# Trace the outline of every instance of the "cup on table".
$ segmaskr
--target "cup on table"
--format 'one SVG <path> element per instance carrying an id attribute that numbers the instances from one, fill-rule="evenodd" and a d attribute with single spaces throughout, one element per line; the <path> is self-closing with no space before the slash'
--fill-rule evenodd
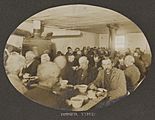
<path id="1" fill-rule="evenodd" d="M 82 84 L 81 85 L 77 85 L 76 87 L 79 91 L 81 93 L 86 93 L 88 86 L 89 85 Z"/>
<path id="2" fill-rule="evenodd" d="M 97 91 L 96 95 L 97 97 L 102 96 L 104 96 L 107 92 L 107 90 L 103 88 L 98 88 Z"/>
<path id="3" fill-rule="evenodd" d="M 62 88 L 66 88 L 68 83 L 68 80 L 60 80 L 61 89 Z"/>
<path id="4" fill-rule="evenodd" d="M 72 107 L 76 109 L 82 107 L 84 100 L 83 98 L 77 97 L 72 97 L 70 100 L 70 105 L 71 103 Z"/>
<path id="5" fill-rule="evenodd" d="M 94 99 L 96 98 L 96 91 L 92 90 L 89 90 L 87 96 L 89 97 L 87 98 Z"/>
<path id="6" fill-rule="evenodd" d="M 30 78 L 30 74 L 29 73 L 25 73 L 23 76 L 24 79 L 29 79 Z"/>
<path id="7" fill-rule="evenodd" d="M 88 99 L 88 97 L 89 96 L 85 95 L 79 94 L 81 95 L 77 95 L 76 97 L 84 100 L 85 101 L 89 100 Z"/>

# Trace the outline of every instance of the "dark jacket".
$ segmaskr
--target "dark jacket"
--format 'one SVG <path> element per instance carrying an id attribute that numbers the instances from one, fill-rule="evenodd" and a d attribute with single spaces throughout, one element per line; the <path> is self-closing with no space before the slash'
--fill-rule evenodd
<path id="1" fill-rule="evenodd" d="M 75 78 L 74 80 L 75 74 L 75 69 L 74 71 L 72 67 L 74 66 L 74 63 L 68 62 L 65 67 L 61 70 L 60 77 L 64 80 L 68 80 L 69 84 L 75 84 Z"/>
<path id="2" fill-rule="evenodd" d="M 88 69 L 84 71 L 85 70 L 81 69 L 77 70 L 75 76 L 76 84 L 84 84 L 88 85 L 90 83 L 95 80 L 97 75 L 96 76 L 97 72 L 97 69 L 94 69 L 90 67 L 88 67 Z"/>
<path id="3" fill-rule="evenodd" d="M 135 64 L 138 68 L 141 74 L 141 78 L 143 78 L 144 77 L 146 72 L 146 68 L 144 62 L 139 58 L 135 57 Z"/>
<path id="4" fill-rule="evenodd" d="M 64 99 L 61 95 L 53 93 L 51 89 L 44 87 L 43 88 L 38 86 L 38 87 L 32 89 L 26 92 L 24 95 L 30 99 L 42 105 L 56 109 L 64 109 L 65 107 L 66 106 L 67 106 L 65 102 L 65 97 Z"/>
<path id="5" fill-rule="evenodd" d="M 127 67 L 124 72 L 125 72 L 125 74 L 127 82 L 127 87 L 129 91 L 131 91 L 135 88 L 138 83 L 140 79 L 140 72 L 138 68 L 134 65 L 130 65 L 132 66 Z"/>
<path id="6" fill-rule="evenodd" d="M 39 63 L 39 61 L 35 60 L 30 64 L 30 65 L 22 70 L 23 75 L 24 73 L 28 73 L 32 76 L 36 76 L 37 74 L 37 70 Z"/>

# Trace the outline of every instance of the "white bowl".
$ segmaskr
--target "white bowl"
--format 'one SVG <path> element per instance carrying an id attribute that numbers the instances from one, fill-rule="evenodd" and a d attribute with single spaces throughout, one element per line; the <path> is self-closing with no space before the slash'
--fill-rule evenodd
<path id="1" fill-rule="evenodd" d="M 60 80 L 60 84 L 65 85 L 67 85 L 68 84 L 68 80 Z"/>
<path id="2" fill-rule="evenodd" d="M 92 90 L 89 90 L 87 96 L 89 97 L 87 98 L 94 99 L 96 98 L 96 91 Z"/>
<path id="3" fill-rule="evenodd" d="M 80 93 L 85 93 L 87 90 L 88 86 L 83 84 L 79 85 L 77 87 Z"/>
<path id="4" fill-rule="evenodd" d="M 76 97 L 84 100 L 88 100 L 88 96 L 84 95 L 77 95 Z"/>
<path id="5" fill-rule="evenodd" d="M 98 88 L 97 90 L 101 92 L 107 92 L 107 90 L 103 88 Z"/>
<path id="6" fill-rule="evenodd" d="M 82 105 L 84 100 L 82 98 L 76 97 L 72 97 L 70 101 L 70 102 L 72 106 L 72 107 L 76 109 L 76 108 L 80 108 Z"/>

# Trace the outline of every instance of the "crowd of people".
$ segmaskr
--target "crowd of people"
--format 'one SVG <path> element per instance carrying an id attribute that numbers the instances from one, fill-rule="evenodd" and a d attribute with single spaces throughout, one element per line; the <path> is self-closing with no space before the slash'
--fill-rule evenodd
<path id="1" fill-rule="evenodd" d="M 120 51 L 115 51 L 101 47 L 87 47 L 83 47 L 83 49 L 77 48 L 74 50 L 69 46 L 66 53 L 62 53 L 61 51 L 57 51 L 57 53 L 52 61 L 48 53 L 44 53 L 37 57 L 33 51 L 27 51 L 24 57 L 20 53 L 14 52 L 10 53 L 10 54 L 6 60 L 5 66 L 8 77 L 11 82 L 15 87 L 17 89 L 22 93 L 31 98 L 35 99 L 42 100 L 51 106 L 57 106 L 57 109 L 59 103 L 56 105 L 54 101 L 61 102 L 57 99 L 63 98 L 57 96 L 56 98 L 53 93 L 50 98 L 56 100 L 50 102 L 50 99 L 45 99 L 48 94 L 44 92 L 45 88 L 49 88 L 51 89 L 55 87 L 57 83 L 61 80 L 68 80 L 69 84 L 76 85 L 81 84 L 85 84 L 89 86 L 89 89 L 104 88 L 108 91 L 108 97 L 109 101 L 117 100 L 125 96 L 130 92 L 134 91 L 140 81 L 145 78 L 145 76 L 150 66 L 151 62 L 151 58 L 149 54 L 142 52 L 140 48 L 136 48 L 133 52 L 129 49 L 125 52 L 121 53 Z M 23 85 L 22 79 L 28 76 L 37 76 L 39 80 L 37 85 L 42 87 L 36 87 L 32 89 L 29 89 Z"/>

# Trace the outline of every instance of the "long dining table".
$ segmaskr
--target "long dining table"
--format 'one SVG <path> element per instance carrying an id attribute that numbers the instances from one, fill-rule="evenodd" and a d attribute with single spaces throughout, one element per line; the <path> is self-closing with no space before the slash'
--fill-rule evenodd
<path id="1" fill-rule="evenodd" d="M 95 106 L 102 101 L 106 99 L 107 95 L 107 92 L 103 92 L 104 94 L 98 97 L 96 97 L 92 99 L 88 98 L 87 102 L 83 104 L 80 108 L 73 108 L 72 105 L 69 105 L 68 110 L 75 111 L 85 111 L 89 110 Z M 64 90 L 65 89 L 60 90 L 62 91 L 61 94 L 66 100 L 70 100 L 69 99 L 78 95 L 82 95 L 81 94 L 77 89 L 71 88 L 67 88 Z M 84 95 L 87 96 L 87 93 Z"/>
<path id="2" fill-rule="evenodd" d="M 67 105 L 65 109 L 71 111 L 85 111 L 89 110 L 95 106 L 102 101 L 105 100 L 106 96 L 107 98 L 107 92 L 103 92 L 105 93 L 103 95 L 92 99 L 87 99 L 89 100 L 85 103 L 79 108 L 73 108 L 72 105 Z M 54 92 L 58 93 L 60 92 L 59 96 L 60 94 L 61 98 L 62 96 L 64 100 L 69 100 L 69 99 L 78 95 L 80 95 L 82 94 L 78 91 L 80 90 L 74 89 L 74 86 L 70 85 L 72 86 L 65 87 L 67 88 L 61 88 L 59 85 L 59 87 L 57 86 L 56 85 L 54 89 L 56 90 Z M 85 95 L 87 96 L 86 93 Z"/>
<path id="3" fill-rule="evenodd" d="M 95 106 L 96 105 L 107 97 L 107 93 L 106 92 L 103 96 L 97 97 L 93 99 L 91 99 L 85 104 L 81 107 L 79 108 L 74 109 L 76 108 L 72 108 L 72 111 L 85 111 L 89 110 Z"/>

